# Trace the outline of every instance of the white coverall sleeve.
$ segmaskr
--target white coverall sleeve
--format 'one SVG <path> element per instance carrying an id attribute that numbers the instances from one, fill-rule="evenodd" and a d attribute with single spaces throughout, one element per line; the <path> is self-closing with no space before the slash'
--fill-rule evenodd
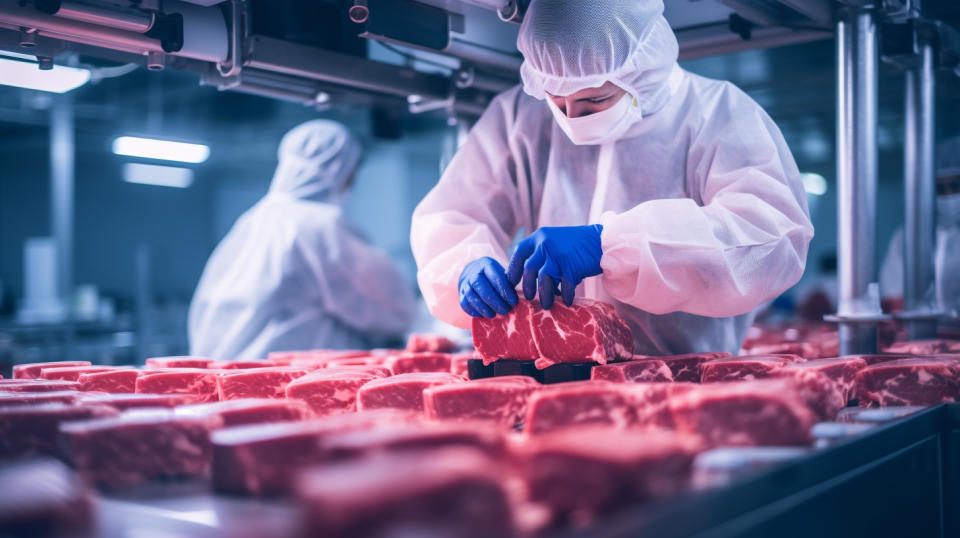
<path id="1" fill-rule="evenodd" d="M 687 175 L 699 191 L 702 207 L 692 198 L 650 200 L 620 214 L 609 212 L 602 215 L 602 282 L 606 291 L 615 299 L 656 315 L 679 311 L 705 316 L 724 317 L 746 313 L 789 288 L 803 275 L 809 242 L 813 235 L 800 174 L 779 130 L 763 110 L 738 90 L 727 89 L 705 115 L 705 124 L 693 135 L 687 161 Z"/>
<path id="2" fill-rule="evenodd" d="M 471 318 L 460 308 L 458 293 L 459 276 L 466 264 L 479 258 L 490 257 L 498 261 L 506 269 L 508 259 L 505 251 L 518 228 L 519 203 L 512 169 L 514 161 L 509 146 L 507 109 L 502 98 L 497 97 L 471 131 L 466 143 L 458 151 L 438 183 L 416 208 L 411 223 L 411 245 L 418 268 L 418 282 L 425 301 L 431 313 L 442 321 L 466 329 L 471 328 Z"/>
<path id="3" fill-rule="evenodd" d="M 306 263 L 313 266 L 320 297 L 324 298 L 324 306 L 329 314 L 349 326 L 359 331 L 386 336 L 402 336 L 412 323 L 415 311 L 415 297 L 407 279 L 400 272 L 392 260 L 378 248 L 365 242 L 343 226 L 334 226 L 324 231 L 329 236 L 324 246 L 325 252 L 318 252 L 317 247 L 300 240 L 297 241 L 299 253 Z M 324 264 L 320 259 L 320 255 L 328 258 Z"/>

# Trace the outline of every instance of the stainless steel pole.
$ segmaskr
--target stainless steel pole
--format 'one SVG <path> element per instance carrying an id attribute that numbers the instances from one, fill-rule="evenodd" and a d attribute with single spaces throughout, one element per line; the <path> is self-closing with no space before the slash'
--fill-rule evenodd
<path id="1" fill-rule="evenodd" d="M 55 97 L 50 113 L 51 223 L 51 230 L 58 253 L 58 276 L 57 281 L 60 298 L 67 314 L 66 322 L 67 326 L 64 359 L 68 361 L 73 354 L 73 340 L 71 299 L 73 286 L 74 204 L 75 162 L 75 145 L 73 103 L 69 93 Z"/>
<path id="2" fill-rule="evenodd" d="M 876 283 L 876 258 L 877 124 L 877 76 L 878 66 L 876 25 L 872 6 L 860 6 L 842 11 L 837 21 L 837 151 L 838 213 L 839 341 L 841 354 L 872 353 L 877 349 L 876 325 L 868 319 L 881 315 Z"/>
<path id="3" fill-rule="evenodd" d="M 935 83 L 934 52 L 931 43 L 918 43 L 916 63 L 906 70 L 905 103 L 904 185 L 905 189 L 904 270 L 904 305 L 908 338 L 912 340 L 936 337 L 936 319 L 930 315 L 936 311 L 934 296 L 935 200 Z"/>

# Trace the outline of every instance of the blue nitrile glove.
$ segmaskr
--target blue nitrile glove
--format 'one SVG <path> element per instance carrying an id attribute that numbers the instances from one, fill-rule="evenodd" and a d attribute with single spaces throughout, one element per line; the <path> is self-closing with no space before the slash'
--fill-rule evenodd
<path id="1" fill-rule="evenodd" d="M 506 315 L 518 302 L 518 296 L 513 286 L 509 282 L 505 272 L 500 263 L 489 257 L 484 257 L 473 261 L 466 265 L 459 278 L 459 301 L 463 310 L 472 317 L 482 317 L 493 318 L 497 314 Z"/>
<path id="2" fill-rule="evenodd" d="M 600 263 L 602 255 L 601 242 L 602 224 L 580 226 L 550 227 L 541 228 L 519 243 L 509 265 L 507 273 L 510 284 L 514 286 L 522 279 L 524 296 L 531 301 L 539 290 L 540 302 L 544 308 L 551 309 L 558 284 L 565 304 L 571 307 L 575 294 L 575 288 L 584 278 L 602 274 Z"/>

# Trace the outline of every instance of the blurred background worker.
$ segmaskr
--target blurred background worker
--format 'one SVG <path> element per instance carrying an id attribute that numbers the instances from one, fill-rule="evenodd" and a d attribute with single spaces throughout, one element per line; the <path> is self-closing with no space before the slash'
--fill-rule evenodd
<path id="1" fill-rule="evenodd" d="M 677 66 L 678 41 L 664 17 L 662 1 L 594 2 L 533 0 L 518 34 L 523 84 L 499 95 L 485 112 L 439 182 L 414 212 L 411 237 L 421 291 L 432 312 L 443 321 L 467 328 L 471 317 L 504 314 L 518 302 L 514 287 L 522 281 L 524 295 L 549 307 L 558 288 L 568 305 L 576 295 L 613 303 L 632 329 L 636 353 L 658 355 L 711 350 L 737 352 L 757 306 L 777 296 L 800 279 L 813 233 L 800 173 L 778 128 L 758 104 L 732 84 L 694 75 Z M 508 268 L 506 251 L 519 231 L 530 236 L 521 241 Z"/>
<path id="2" fill-rule="evenodd" d="M 314 120 L 296 127 L 283 137 L 278 152 L 279 163 L 267 195 L 239 219 L 211 256 L 194 295 L 189 314 L 190 353 L 222 359 L 264 358 L 270 351 L 329 348 L 342 349 L 371 347 L 402 336 L 413 318 L 414 297 L 411 289 L 396 283 L 404 280 L 390 259 L 359 236 L 344 217 L 342 207 L 361 158 L 361 146 L 343 125 L 329 120 Z"/>
<path id="3" fill-rule="evenodd" d="M 937 147 L 937 191 L 936 207 L 937 211 L 935 269 L 935 287 L 927 292 L 941 312 L 954 319 L 953 324 L 957 324 L 960 316 L 960 234 L 960 135 L 943 141 Z M 886 302 L 893 305 L 896 310 L 902 309 L 903 303 L 904 269 L 904 230 L 901 225 L 892 236 L 881 270 L 880 277 L 881 292 Z"/>

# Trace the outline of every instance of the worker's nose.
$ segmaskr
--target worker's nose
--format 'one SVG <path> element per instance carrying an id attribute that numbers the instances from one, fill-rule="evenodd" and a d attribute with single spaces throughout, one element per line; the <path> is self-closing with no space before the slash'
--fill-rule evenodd
<path id="1" fill-rule="evenodd" d="M 574 100 L 565 100 L 564 111 L 568 118 L 577 118 L 591 114 L 585 105 L 585 103 Z"/>

